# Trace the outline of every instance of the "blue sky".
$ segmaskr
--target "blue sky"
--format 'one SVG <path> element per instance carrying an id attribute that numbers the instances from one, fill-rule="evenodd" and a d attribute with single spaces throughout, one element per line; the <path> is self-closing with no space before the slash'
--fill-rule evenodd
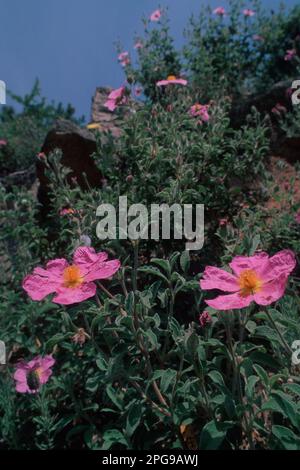
<path id="1" fill-rule="evenodd" d="M 0 0 L 1 28 L 0 27 L 1 69 L 0 79 L 5 81 L 9 89 L 18 94 L 23 94 L 30 90 L 36 77 L 40 79 L 43 95 L 56 101 L 70 102 L 75 106 L 78 115 L 83 114 L 89 119 L 91 97 L 96 87 L 102 85 L 119 86 L 124 80 L 122 71 L 116 60 L 115 41 L 120 39 L 127 50 L 132 49 L 134 32 L 142 32 L 141 16 L 148 15 L 160 5 L 169 7 L 172 30 L 178 44 L 182 42 L 182 32 L 192 12 L 197 13 L 203 1 L 199 0 L 45 0 Z M 263 0 L 264 6 L 275 9 L 281 1 Z M 212 0 L 208 3 L 213 7 L 227 4 L 222 0 Z M 296 5 L 299 0 L 285 0 L 286 7 Z"/>

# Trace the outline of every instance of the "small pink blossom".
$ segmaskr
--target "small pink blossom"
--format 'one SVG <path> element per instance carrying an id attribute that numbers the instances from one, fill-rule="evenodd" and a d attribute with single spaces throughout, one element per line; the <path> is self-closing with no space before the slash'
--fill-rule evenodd
<path id="1" fill-rule="evenodd" d="M 247 17 L 251 17 L 255 15 L 255 12 L 253 10 L 249 9 L 244 9 L 243 12 L 244 16 Z"/>
<path id="2" fill-rule="evenodd" d="M 4 139 L 0 139 L 0 147 L 3 147 L 7 145 L 7 141 Z"/>
<path id="3" fill-rule="evenodd" d="M 280 116 L 282 115 L 280 114 L 283 114 L 287 112 L 287 111 L 286 107 L 282 105 L 279 103 L 277 103 L 271 110 L 272 113 L 277 115 Z"/>
<path id="4" fill-rule="evenodd" d="M 81 302 L 95 295 L 96 291 L 96 285 L 93 281 L 112 277 L 120 268 L 120 260 L 107 260 L 108 255 L 104 252 L 96 253 L 93 248 L 80 246 L 76 249 L 73 259 L 73 264 L 70 265 L 65 259 L 55 259 L 47 263 L 46 268 L 36 267 L 32 274 L 26 276 L 23 282 L 22 286 L 32 300 L 39 301 L 43 299 L 50 294 L 56 293 L 52 301 L 59 304 L 67 305 Z"/>
<path id="5" fill-rule="evenodd" d="M 156 83 L 156 85 L 160 87 L 163 86 L 173 85 L 177 84 L 185 86 L 187 85 L 187 80 L 180 78 L 176 78 L 176 76 L 172 75 L 170 75 L 166 78 L 168 79 L 161 80 Z"/>
<path id="6" fill-rule="evenodd" d="M 225 13 L 225 8 L 223 7 L 217 7 L 217 8 L 213 10 L 213 14 L 221 16 L 224 16 L 226 12 Z"/>
<path id="7" fill-rule="evenodd" d="M 212 322 L 212 319 L 210 315 L 207 311 L 204 311 L 199 317 L 199 322 L 201 327 L 204 328 Z"/>
<path id="8" fill-rule="evenodd" d="M 14 379 L 16 382 L 16 391 L 20 393 L 28 393 L 32 394 L 36 393 L 40 390 L 41 386 L 47 382 L 52 374 L 52 367 L 55 362 L 54 358 L 50 355 L 43 356 L 38 356 L 29 362 L 21 362 L 17 365 L 16 370 L 14 374 Z"/>
<path id="9" fill-rule="evenodd" d="M 135 97 L 136 95 L 137 97 L 141 96 L 142 92 L 143 91 L 141 87 L 136 87 L 134 90 Z"/>
<path id="10" fill-rule="evenodd" d="M 270 258 L 267 253 L 261 252 L 249 257 L 241 256 L 236 256 L 229 265 L 233 272 L 233 274 L 224 270 L 210 266 L 205 267 L 203 278 L 200 282 L 201 289 L 205 290 L 216 289 L 230 294 L 225 295 L 219 295 L 215 299 L 205 301 L 210 306 L 218 310 L 227 310 L 244 308 L 249 306 L 252 301 L 260 305 L 268 305 L 280 299 L 284 294 L 289 274 L 292 272 L 296 265 L 295 254 L 290 250 L 282 250 Z"/>
<path id="11" fill-rule="evenodd" d="M 59 211 L 59 215 L 62 217 L 67 215 L 71 215 L 75 214 L 76 211 L 72 208 L 64 208 Z"/>
<path id="12" fill-rule="evenodd" d="M 123 86 L 119 88 L 112 90 L 108 97 L 107 101 L 103 105 L 108 109 L 113 112 L 117 107 L 119 105 L 128 103 L 127 102 L 126 92 L 126 88 L 127 87 Z"/>
<path id="13" fill-rule="evenodd" d="M 228 217 L 223 218 L 219 219 L 219 225 L 222 226 L 226 226 L 228 223 Z"/>
<path id="14" fill-rule="evenodd" d="M 45 153 L 43 152 L 39 152 L 37 155 L 37 159 L 41 160 L 42 161 L 47 159 L 47 157 Z"/>
<path id="15" fill-rule="evenodd" d="M 125 52 L 123 52 L 118 55 L 118 59 L 121 65 L 124 67 L 130 64 L 130 59 L 129 54 L 126 50 Z"/>
<path id="16" fill-rule="evenodd" d="M 298 52 L 294 49 L 291 49 L 286 51 L 286 54 L 284 58 L 285 61 L 291 61 L 293 58 L 297 53 Z"/>
<path id="17" fill-rule="evenodd" d="M 162 14 L 161 10 L 159 9 L 155 10 L 150 16 L 150 21 L 157 22 L 161 18 Z"/>
<path id="18" fill-rule="evenodd" d="M 137 41 L 134 45 L 134 49 L 138 50 L 139 49 L 143 48 L 144 46 L 142 42 L 141 41 Z"/>
<path id="19" fill-rule="evenodd" d="M 210 118 L 209 114 L 208 113 L 209 105 L 202 105 L 198 103 L 197 103 L 192 106 L 191 107 L 189 111 L 190 115 L 194 117 L 200 117 L 200 120 L 203 122 L 208 122 Z"/>

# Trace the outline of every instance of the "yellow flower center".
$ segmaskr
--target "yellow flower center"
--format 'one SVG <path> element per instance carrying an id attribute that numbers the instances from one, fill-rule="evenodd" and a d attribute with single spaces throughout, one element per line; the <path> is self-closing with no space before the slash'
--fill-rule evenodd
<path id="1" fill-rule="evenodd" d="M 176 76 L 174 75 L 169 75 L 167 78 L 168 81 L 172 81 L 176 80 Z"/>
<path id="2" fill-rule="evenodd" d="M 260 291 L 262 286 L 262 282 L 261 280 L 255 271 L 251 269 L 248 269 L 244 271 L 239 275 L 239 280 L 240 292 L 241 296 L 245 297 L 251 295 L 252 295 Z"/>
<path id="3" fill-rule="evenodd" d="M 66 287 L 71 288 L 75 288 L 82 284 L 84 279 L 83 278 L 80 271 L 79 267 L 75 265 L 72 265 L 64 269 L 63 276 L 63 286 Z"/>

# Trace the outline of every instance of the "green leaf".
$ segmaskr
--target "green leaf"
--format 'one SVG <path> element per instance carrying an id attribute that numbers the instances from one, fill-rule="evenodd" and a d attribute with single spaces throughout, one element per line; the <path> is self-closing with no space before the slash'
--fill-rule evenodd
<path id="1" fill-rule="evenodd" d="M 259 377 L 251 375 L 248 379 L 245 387 L 245 391 L 248 398 L 249 399 L 251 400 L 253 398 L 255 386 L 259 379 Z"/>
<path id="2" fill-rule="evenodd" d="M 180 265 L 184 273 L 187 273 L 189 269 L 190 265 L 190 256 L 189 251 L 185 251 L 181 254 L 180 259 Z"/>
<path id="3" fill-rule="evenodd" d="M 117 393 L 117 392 L 111 384 L 108 384 L 106 388 L 106 392 L 111 401 L 112 401 L 119 410 L 123 410 L 123 405 L 121 400 Z"/>
<path id="4" fill-rule="evenodd" d="M 160 387 L 161 387 L 162 392 L 166 392 L 170 385 L 172 383 L 175 381 L 177 373 L 177 371 L 172 369 L 168 369 L 164 371 L 161 377 Z"/>
<path id="5" fill-rule="evenodd" d="M 300 450 L 300 438 L 291 430 L 283 426 L 278 425 L 274 425 L 273 427 L 272 425 L 272 434 L 278 439 L 285 450 Z"/>
<path id="6" fill-rule="evenodd" d="M 158 268 L 151 266 L 143 266 L 138 269 L 139 272 L 156 276 L 162 279 L 168 283 L 170 283 L 169 282 L 166 276 L 162 274 L 162 273 Z"/>
<path id="7" fill-rule="evenodd" d="M 104 442 L 103 447 L 102 445 L 104 451 L 105 450 L 110 449 L 113 444 L 124 444 L 127 448 L 127 442 L 123 434 L 118 430 L 114 429 L 111 429 L 104 432 L 103 437 Z"/>
<path id="8" fill-rule="evenodd" d="M 142 417 L 143 411 L 141 404 L 137 402 L 133 402 L 130 407 L 127 417 L 126 426 L 126 432 L 129 437 L 131 437 L 139 425 Z"/>
<path id="9" fill-rule="evenodd" d="M 268 387 L 269 383 L 269 378 L 267 372 L 260 366 L 256 364 L 253 367 L 256 372 L 258 375 L 262 383 L 267 387 Z"/>
<path id="10" fill-rule="evenodd" d="M 226 436 L 227 432 L 233 425 L 232 423 L 217 423 L 214 419 L 204 426 L 201 433 L 200 442 L 200 450 L 215 450 L 219 448 Z"/>
<path id="11" fill-rule="evenodd" d="M 168 278 L 171 274 L 171 267 L 169 261 L 164 259 L 153 258 L 152 260 L 151 258 L 151 263 L 158 265 L 161 269 L 163 269 L 168 276 Z"/>

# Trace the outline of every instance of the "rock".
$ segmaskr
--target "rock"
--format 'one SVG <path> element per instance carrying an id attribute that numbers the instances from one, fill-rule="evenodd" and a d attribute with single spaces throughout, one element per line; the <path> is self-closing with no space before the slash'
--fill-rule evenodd
<path id="1" fill-rule="evenodd" d="M 233 100 L 231 114 L 231 119 L 233 127 L 240 127 L 241 123 L 245 121 L 246 116 L 250 113 L 252 107 L 255 107 L 259 112 L 264 114 L 268 113 L 272 115 L 271 111 L 278 103 L 283 106 L 288 110 L 292 110 L 292 105 L 291 98 L 288 91 L 291 86 L 291 81 L 282 81 L 275 84 L 263 93 L 252 95 L 246 95 Z"/>
<path id="2" fill-rule="evenodd" d="M 72 122 L 67 120 L 62 119 L 55 122 L 53 127 L 47 135 L 41 151 L 47 155 L 58 147 L 63 152 L 62 163 L 73 171 L 67 177 L 70 183 L 75 176 L 78 183 L 82 189 L 87 189 L 87 181 L 91 187 L 100 187 L 102 177 L 100 172 L 91 156 L 92 153 L 96 151 L 96 140 L 94 135 L 86 129 L 82 129 Z M 40 203 L 44 206 L 49 206 L 49 193 L 48 182 L 44 171 L 45 167 L 42 161 L 38 160 L 36 166 L 39 183 L 38 198 Z M 85 172 L 86 178 L 83 176 Z"/>

